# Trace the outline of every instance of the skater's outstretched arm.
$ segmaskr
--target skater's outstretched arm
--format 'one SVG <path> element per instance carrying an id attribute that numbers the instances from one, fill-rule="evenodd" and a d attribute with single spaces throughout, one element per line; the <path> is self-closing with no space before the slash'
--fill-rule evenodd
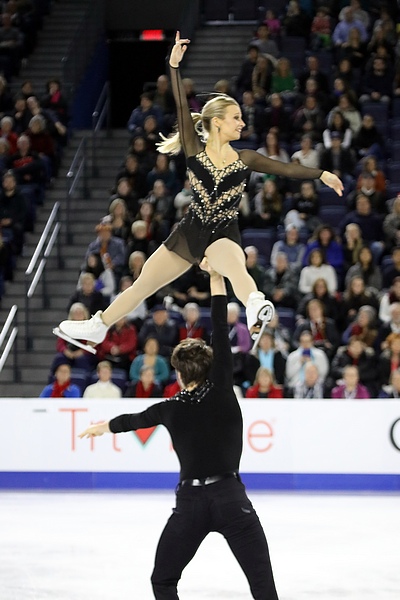
<path id="1" fill-rule="evenodd" d="M 193 119 L 188 104 L 186 94 L 184 89 L 179 71 L 179 65 L 191 40 L 180 38 L 180 33 L 176 32 L 175 44 L 172 49 L 169 61 L 170 67 L 172 89 L 177 109 L 178 128 L 182 147 L 186 157 L 194 155 L 201 151 L 203 147 L 198 134 L 195 129 Z"/>
<path id="2" fill-rule="evenodd" d="M 239 151 L 241 160 L 251 169 L 257 172 L 299 179 L 320 179 L 324 184 L 333 189 L 340 196 L 342 196 L 344 187 L 342 182 L 335 174 L 315 168 L 306 167 L 297 163 L 285 163 L 265 157 L 253 150 L 246 150 Z"/>

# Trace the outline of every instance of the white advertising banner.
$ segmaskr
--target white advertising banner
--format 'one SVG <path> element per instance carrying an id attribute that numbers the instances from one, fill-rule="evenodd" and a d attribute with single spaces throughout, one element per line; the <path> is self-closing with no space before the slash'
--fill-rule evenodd
<path id="1" fill-rule="evenodd" d="M 395 400 L 350 401 L 243 400 L 241 404 L 244 422 L 241 473 L 257 473 L 400 474 L 400 402 Z M 2 399 L 0 403 L 2 430 L 0 438 L 0 472 L 111 472 L 176 473 L 180 468 L 168 434 L 164 427 L 82 440 L 76 436 L 90 424 L 109 419 L 121 413 L 139 412 L 155 401 L 143 400 Z"/>

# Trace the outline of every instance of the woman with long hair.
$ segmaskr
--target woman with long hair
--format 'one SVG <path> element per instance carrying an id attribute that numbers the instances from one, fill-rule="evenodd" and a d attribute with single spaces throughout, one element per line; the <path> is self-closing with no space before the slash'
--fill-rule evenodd
<path id="1" fill-rule="evenodd" d="M 177 107 L 178 129 L 176 133 L 162 142 L 159 147 L 160 153 L 177 154 L 183 149 L 185 154 L 194 197 L 186 215 L 165 241 L 148 259 L 138 280 L 127 290 L 115 299 L 106 311 L 98 313 L 88 321 L 77 324 L 65 320 L 60 326 L 58 333 L 74 338 L 85 339 L 96 344 L 103 340 L 109 327 L 123 315 L 131 310 L 145 298 L 181 275 L 205 257 L 213 269 L 230 280 L 236 297 L 247 307 L 247 323 L 252 335 L 257 336 L 263 322 L 267 322 L 273 316 L 274 308 L 257 289 L 253 279 L 246 270 L 244 253 L 242 249 L 237 217 L 239 205 L 250 170 L 296 178 L 319 179 L 342 196 L 343 185 L 339 178 L 332 173 L 304 167 L 295 163 L 285 164 L 264 157 L 252 150 L 236 151 L 230 143 L 239 140 L 244 124 L 238 103 L 231 97 L 219 94 L 209 100 L 204 106 L 201 114 L 191 114 L 179 72 L 179 66 L 190 40 L 181 38 L 178 31 L 169 59 L 173 92 Z"/>

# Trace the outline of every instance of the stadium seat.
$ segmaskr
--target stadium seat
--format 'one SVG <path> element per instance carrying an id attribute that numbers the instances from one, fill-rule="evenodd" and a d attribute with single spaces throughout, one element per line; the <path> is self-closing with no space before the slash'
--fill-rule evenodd
<path id="1" fill-rule="evenodd" d="M 260 257 L 265 259 L 265 264 L 269 266 L 270 264 L 270 257 L 273 245 L 277 239 L 275 230 L 265 229 L 246 229 L 242 231 L 242 244 L 243 248 L 250 245 L 255 246 L 258 250 Z"/>
<path id="2" fill-rule="evenodd" d="M 282 326 L 286 327 L 289 331 L 293 332 L 295 328 L 295 313 L 294 309 L 281 307 L 277 307 L 277 313 L 279 317 L 279 321 Z"/>
<path id="3" fill-rule="evenodd" d="M 336 207 L 338 204 L 338 196 L 335 191 L 330 188 L 326 186 L 322 186 L 318 191 L 318 196 L 320 207 L 325 206 L 331 206 Z"/>
<path id="4" fill-rule="evenodd" d="M 393 161 L 389 161 L 387 165 L 387 172 L 388 178 L 391 184 L 400 184 L 400 162 Z"/>
<path id="5" fill-rule="evenodd" d="M 89 380 L 90 376 L 86 370 L 77 368 L 71 368 L 71 377 L 70 379 L 72 383 L 78 386 L 82 394 L 85 390 L 88 384 L 89 384 Z"/>
<path id="6" fill-rule="evenodd" d="M 338 230 L 340 224 L 344 217 L 347 213 L 347 207 L 343 205 L 337 206 L 322 206 L 319 211 L 318 215 L 323 224 L 328 224 L 336 230 Z"/>

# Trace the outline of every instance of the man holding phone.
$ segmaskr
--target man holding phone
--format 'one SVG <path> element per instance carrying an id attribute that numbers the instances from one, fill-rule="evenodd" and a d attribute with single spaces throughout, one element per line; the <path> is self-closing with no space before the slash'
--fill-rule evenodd
<path id="1" fill-rule="evenodd" d="M 320 377 L 324 381 L 329 371 L 329 363 L 326 355 L 324 351 L 314 346 L 311 331 L 306 330 L 301 333 L 299 343 L 298 349 L 289 354 L 286 365 L 286 385 L 293 388 L 298 384 L 304 382 L 304 370 L 306 363 L 311 362 L 317 366 Z"/>

